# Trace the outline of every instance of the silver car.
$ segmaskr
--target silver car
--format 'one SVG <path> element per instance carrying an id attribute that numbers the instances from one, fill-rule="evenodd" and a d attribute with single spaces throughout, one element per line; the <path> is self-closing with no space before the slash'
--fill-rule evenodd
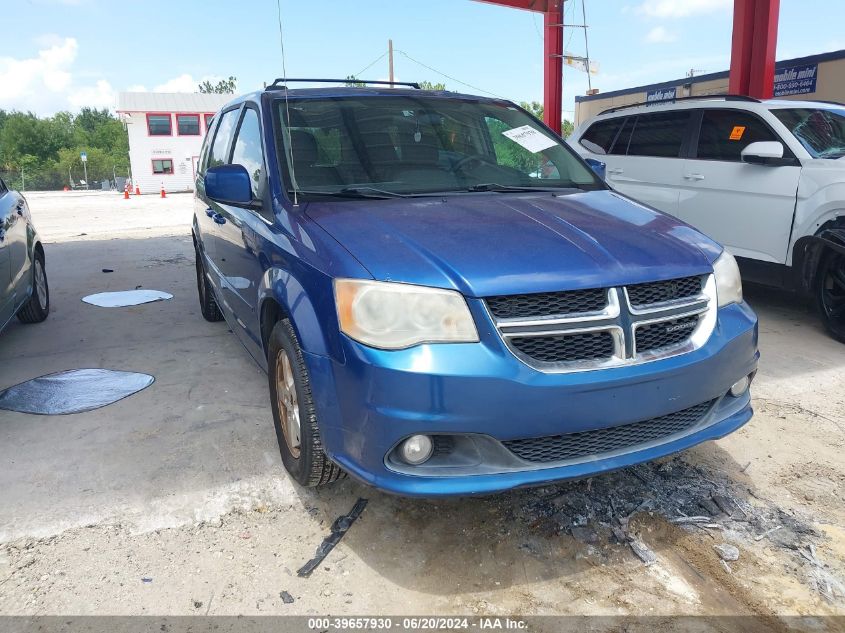
<path id="1" fill-rule="evenodd" d="M 15 315 L 22 323 L 36 323 L 44 321 L 49 313 L 49 291 L 45 269 L 45 258 L 43 246 L 33 225 L 26 199 L 19 192 L 10 189 L 0 179 L 0 332 Z"/>

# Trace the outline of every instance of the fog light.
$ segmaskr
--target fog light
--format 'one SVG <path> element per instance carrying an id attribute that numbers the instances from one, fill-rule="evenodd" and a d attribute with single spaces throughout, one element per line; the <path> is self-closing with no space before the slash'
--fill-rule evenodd
<path id="1" fill-rule="evenodd" d="M 427 461 L 431 456 L 433 452 L 433 444 L 431 438 L 425 435 L 414 435 L 403 442 L 400 448 L 400 454 L 405 462 L 412 465 L 419 465 Z"/>
<path id="2" fill-rule="evenodd" d="M 745 394 L 749 387 L 750 381 L 748 376 L 745 376 L 733 384 L 730 390 L 731 395 L 735 397 L 739 397 Z"/>

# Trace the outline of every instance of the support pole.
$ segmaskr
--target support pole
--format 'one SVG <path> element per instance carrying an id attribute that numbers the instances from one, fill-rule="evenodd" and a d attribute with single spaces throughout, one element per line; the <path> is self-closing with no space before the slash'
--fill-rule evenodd
<path id="1" fill-rule="evenodd" d="M 771 98 L 773 94 L 779 10 L 780 0 L 734 0 L 734 17 L 729 92 L 733 94 L 741 94 L 763 99 Z"/>
<path id="2" fill-rule="evenodd" d="M 393 40 L 389 39 L 389 80 L 392 84 L 394 81 L 394 57 Z"/>
<path id="3" fill-rule="evenodd" d="M 563 57 L 563 0 L 549 0 L 544 16 L 544 121 L 551 129 L 560 135 L 562 126 Z"/>

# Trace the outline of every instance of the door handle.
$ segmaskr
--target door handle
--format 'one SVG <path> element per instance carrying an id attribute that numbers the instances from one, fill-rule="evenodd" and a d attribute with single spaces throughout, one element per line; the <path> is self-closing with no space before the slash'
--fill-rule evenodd
<path id="1" fill-rule="evenodd" d="M 207 207 L 206 212 L 207 216 L 211 218 L 212 217 L 217 213 L 212 209 Z"/>
<path id="2" fill-rule="evenodd" d="M 623 168 L 611 168 L 607 170 L 607 174 L 619 175 L 625 172 Z"/>
<path id="3" fill-rule="evenodd" d="M 226 223 L 226 219 L 221 214 L 215 213 L 213 216 L 213 221 L 218 224 L 222 225 Z"/>
<path id="4" fill-rule="evenodd" d="M 706 177 L 702 174 L 694 173 L 691 174 L 687 174 L 683 177 L 688 180 L 699 181 L 706 179 L 704 178 Z"/>

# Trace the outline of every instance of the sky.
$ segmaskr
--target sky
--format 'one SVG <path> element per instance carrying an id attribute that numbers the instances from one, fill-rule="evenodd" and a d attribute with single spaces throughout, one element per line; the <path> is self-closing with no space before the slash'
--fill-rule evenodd
<path id="1" fill-rule="evenodd" d="M 119 91 L 194 91 L 201 80 L 237 76 L 239 93 L 257 89 L 283 74 L 276 0 L 126 0 L 0 0 L 7 36 L 0 40 L 0 108 L 30 111 L 42 116 L 86 106 L 114 108 Z M 388 73 L 386 56 L 387 40 L 394 39 L 397 80 L 444 82 L 449 90 L 500 96 L 517 101 L 543 101 L 542 15 L 463 0 L 280 0 L 288 77 L 345 77 L 352 74 L 369 79 L 385 79 Z M 692 68 L 697 74 L 727 70 L 730 58 L 732 0 L 585 0 L 590 56 L 599 66 L 599 73 L 592 76 L 592 85 L 603 92 L 679 78 Z M 845 2 L 828 0 L 781 0 L 778 60 L 845 48 L 841 26 L 845 18 Z M 573 118 L 574 96 L 587 90 L 587 74 L 567 68 L 564 73 L 564 118 Z M 585 55 L 583 29 L 565 29 L 566 53 Z M 565 23 L 583 23 L 580 0 L 567 0 Z M 8 36 L 9 25 L 14 25 L 14 36 Z"/>

